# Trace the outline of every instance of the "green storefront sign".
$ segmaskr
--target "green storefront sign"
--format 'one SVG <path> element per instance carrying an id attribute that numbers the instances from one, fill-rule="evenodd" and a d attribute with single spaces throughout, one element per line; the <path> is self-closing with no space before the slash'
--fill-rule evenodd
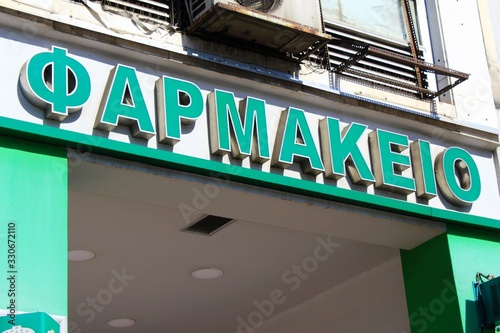
<path id="1" fill-rule="evenodd" d="M 323 172 L 326 178 L 338 179 L 348 176 L 353 183 L 364 186 L 374 185 L 378 189 L 407 195 L 417 191 L 417 196 L 427 199 L 436 196 L 436 183 L 447 201 L 457 206 L 468 206 L 478 199 L 481 192 L 481 183 L 477 166 L 469 152 L 453 146 L 441 152 L 433 165 L 427 142 L 410 143 L 407 136 L 378 129 L 369 133 L 372 168 L 367 167 L 369 163 L 357 144 L 366 129 L 366 125 L 353 123 L 342 129 L 338 119 L 325 117 L 315 130 L 309 125 L 304 110 L 290 107 L 282 111 L 277 128 L 273 153 L 270 153 L 268 133 L 272 132 L 268 126 L 265 101 L 248 96 L 238 106 L 233 93 L 216 89 L 207 96 L 211 155 L 230 155 L 237 160 L 251 157 L 252 162 L 260 164 L 270 160 L 272 167 L 285 169 L 297 162 L 301 164 L 303 173 L 315 176 Z M 91 78 L 85 67 L 67 54 L 67 50 L 54 46 L 51 51 L 36 54 L 22 68 L 20 81 L 23 94 L 33 105 L 46 109 L 46 118 L 62 121 L 71 113 L 81 109 L 90 97 L 91 87 Z M 111 71 L 95 121 L 95 128 L 110 132 L 120 125 L 129 126 L 133 137 L 149 140 L 157 134 L 149 114 L 135 68 L 118 64 Z M 205 104 L 201 90 L 192 82 L 164 76 L 157 80 L 156 89 L 157 99 L 158 143 L 173 145 L 181 141 L 181 126 L 195 122 L 203 113 Z M 411 167 L 416 170 L 415 176 L 405 175 L 401 172 Z M 314 140 L 314 130 L 319 132 L 321 150 Z M 461 172 L 455 178 L 457 165 L 461 167 Z M 47 71 L 50 66 L 51 79 L 47 80 Z M 436 180 L 433 176 L 435 167 Z"/>
<path id="2" fill-rule="evenodd" d="M 6 118 L 2 119 L 2 126 L 7 130 L 33 134 L 42 141 L 80 149 L 84 147 L 94 153 L 107 154 L 215 177 L 228 177 L 233 180 L 315 197 L 444 221 L 462 222 L 497 227 L 497 220 L 465 213 L 477 201 L 483 202 L 480 158 L 461 147 L 445 146 L 418 138 L 411 140 L 407 135 L 355 122 L 346 122 L 329 115 L 322 116 L 291 106 L 279 109 L 262 99 L 250 96 L 240 99 L 232 92 L 218 89 L 202 90 L 196 83 L 165 75 L 156 75 L 154 91 L 145 90 L 140 73 L 133 67 L 117 64 L 112 67 L 107 78 L 94 72 L 91 66 L 71 56 L 66 49 L 53 46 L 51 50 L 35 54 L 22 66 L 19 81 L 21 92 L 31 104 L 45 111 L 45 118 L 60 123 L 84 124 L 85 127 L 45 126 Z M 192 156 L 184 143 L 193 141 L 207 148 L 203 158 Z M 205 138 L 191 132 L 197 121 L 208 124 Z M 123 128 L 129 128 L 129 140 L 116 140 L 113 132 L 124 134 Z M 152 101 L 147 99 L 155 95 L 154 112 L 150 112 Z M 291 176 L 284 169 L 289 169 L 298 176 Z M 81 112 L 77 117 L 66 118 L 76 112 Z M 95 86 L 104 87 L 99 91 L 95 91 Z"/>
<path id="3" fill-rule="evenodd" d="M 45 313 L 41 312 L 37 312 L 35 313 L 31 313 L 12 315 L 5 316 L 0 318 L 0 332 L 3 333 L 60 333 L 60 325 L 51 317 Z"/>

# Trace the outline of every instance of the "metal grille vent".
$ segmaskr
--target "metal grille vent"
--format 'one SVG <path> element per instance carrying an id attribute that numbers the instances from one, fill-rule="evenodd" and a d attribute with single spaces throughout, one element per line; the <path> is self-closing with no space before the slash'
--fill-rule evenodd
<path id="1" fill-rule="evenodd" d="M 491 295 L 492 305 L 493 314 L 495 317 L 500 316 L 500 284 L 494 284 L 489 287 Z"/>
<path id="2" fill-rule="evenodd" d="M 367 85 L 397 92 L 420 99 L 432 99 L 442 94 L 462 82 L 468 79 L 469 75 L 461 72 L 442 67 L 423 61 L 421 51 L 415 59 L 409 45 L 398 44 L 379 39 L 365 34 L 353 31 L 329 22 L 325 22 L 325 30 L 332 38 L 323 54 L 317 53 L 311 60 L 324 66 L 345 79 Z M 428 85 L 428 72 L 449 77 L 454 80 L 451 84 L 437 91 L 429 90 Z"/>
<path id="3" fill-rule="evenodd" d="M 372 84 L 379 85 L 383 84 L 407 93 L 414 93 L 417 82 L 414 66 L 399 63 L 393 60 L 383 58 L 379 56 L 368 53 L 368 47 L 372 46 L 386 52 L 390 52 L 399 57 L 411 57 L 411 52 L 409 47 L 401 45 L 388 46 L 360 35 L 356 35 L 347 31 L 343 31 L 333 26 L 327 25 L 326 32 L 332 36 L 332 40 L 328 45 L 328 54 L 332 71 L 336 73 L 341 74 L 350 79 L 364 81 Z M 424 90 L 427 86 L 427 76 L 423 75 Z"/>
<path id="4" fill-rule="evenodd" d="M 489 325 L 493 325 L 497 326 L 500 322 L 500 277 L 496 277 L 488 281 L 479 283 L 478 287 L 479 289 L 479 295 L 478 300 L 480 303 L 480 309 L 484 319 L 482 324 Z"/>
<path id="5" fill-rule="evenodd" d="M 132 13 L 136 15 L 141 19 L 153 21 L 162 24 L 168 23 L 172 23 L 170 15 L 170 8 L 168 4 L 168 0 L 159 1 L 149 0 L 103 0 L 102 5 L 105 10 L 123 10 L 129 13 Z"/>
<path id="6" fill-rule="evenodd" d="M 195 233 L 207 235 L 211 235 L 218 231 L 229 224 L 235 220 L 229 218 L 211 215 L 207 215 L 196 222 L 185 228 L 184 230 Z"/>
<path id="7" fill-rule="evenodd" d="M 276 8 L 280 3 L 282 1 L 274 0 L 237 0 L 237 2 L 241 5 L 246 7 L 250 9 L 265 12 L 269 12 Z"/>
<path id="8" fill-rule="evenodd" d="M 332 53 L 333 63 L 329 63 L 333 71 L 337 73 L 355 80 L 363 81 L 370 84 L 384 87 L 404 93 L 411 94 L 420 99 L 432 99 L 442 94 L 467 79 L 470 75 L 423 61 L 417 36 L 413 12 L 410 0 L 399 1 L 404 19 L 408 45 L 395 43 L 363 32 L 335 29 L 333 22 L 328 27 L 333 38 L 328 49 L 328 54 Z M 434 73 L 448 78 L 448 85 L 443 87 L 439 86 L 437 91 L 430 90 L 426 73 Z"/>

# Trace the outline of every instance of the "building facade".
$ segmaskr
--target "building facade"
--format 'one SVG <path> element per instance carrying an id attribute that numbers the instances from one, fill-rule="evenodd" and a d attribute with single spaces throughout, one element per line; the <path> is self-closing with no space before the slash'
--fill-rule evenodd
<path id="1" fill-rule="evenodd" d="M 363 332 L 493 332 L 500 321 L 500 309 L 497 259 L 500 255 L 500 199 L 499 176 L 500 40 L 499 5 L 493 1 L 383 0 L 352 1 L 314 0 L 245 1 L 241 0 L 78 0 L 0 0 L 0 52 L 4 65 L 1 70 L 0 147 L 1 164 L 0 241 L 3 281 L 0 285 L 1 330 L 8 332 L 30 328 L 23 317 L 38 311 L 51 317 L 37 316 L 42 331 L 56 331 L 44 321 L 55 320 L 61 332 L 172 332 L 176 333 Z"/>

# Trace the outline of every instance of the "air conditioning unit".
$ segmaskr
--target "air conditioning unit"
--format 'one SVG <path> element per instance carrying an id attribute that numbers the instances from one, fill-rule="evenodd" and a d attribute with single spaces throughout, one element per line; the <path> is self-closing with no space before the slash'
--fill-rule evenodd
<path id="1" fill-rule="evenodd" d="M 500 324 L 500 277 L 498 277 L 483 283 L 479 284 L 479 300 L 482 311 L 483 312 L 484 322 L 485 325 L 491 327 L 496 326 Z"/>
<path id="2" fill-rule="evenodd" d="M 301 59 L 320 47 L 324 46 L 332 37 L 324 33 L 320 0 L 187 0 L 188 14 L 191 23 L 186 32 L 216 38 L 223 42 L 238 43 L 243 46 L 259 46 L 267 50 L 272 50 L 276 52 Z"/>

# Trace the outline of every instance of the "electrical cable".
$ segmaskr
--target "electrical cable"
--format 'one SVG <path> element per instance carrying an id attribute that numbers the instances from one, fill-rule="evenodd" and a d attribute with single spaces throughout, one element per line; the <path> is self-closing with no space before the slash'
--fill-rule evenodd
<path id="1" fill-rule="evenodd" d="M 496 277 L 492 274 L 490 274 L 486 275 L 480 272 L 477 272 L 476 277 L 476 282 L 486 282 L 491 280 L 495 278 Z M 487 281 L 484 281 L 483 278 L 486 278 Z"/>

